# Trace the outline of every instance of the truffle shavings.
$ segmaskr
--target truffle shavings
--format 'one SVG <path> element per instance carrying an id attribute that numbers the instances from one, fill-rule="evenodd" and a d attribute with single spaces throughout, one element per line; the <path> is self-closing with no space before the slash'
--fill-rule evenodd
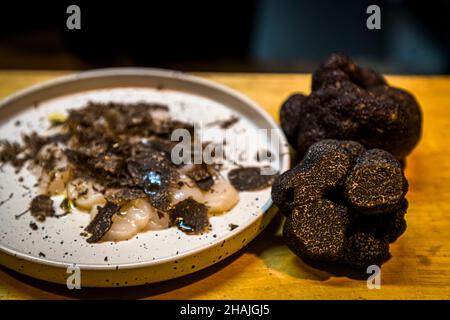
<path id="1" fill-rule="evenodd" d="M 231 170 L 228 174 L 228 178 L 230 182 L 237 190 L 242 191 L 256 191 L 264 189 L 270 187 L 272 183 L 276 176 L 274 175 L 261 175 L 261 168 L 257 167 L 239 167 Z"/>
<path id="2" fill-rule="evenodd" d="M 36 218 L 37 221 L 43 222 L 48 217 L 54 217 L 55 215 L 55 211 L 53 205 L 53 201 L 49 196 L 45 195 L 39 195 L 34 198 L 33 199 L 30 204 L 30 212 L 32 216 Z"/>
<path id="3" fill-rule="evenodd" d="M 88 232 L 92 234 L 87 240 L 88 243 L 94 243 L 99 241 L 107 231 L 111 228 L 113 215 L 120 211 L 120 207 L 112 202 L 108 202 L 102 207 L 98 207 L 98 213 L 85 229 Z"/>
<path id="4" fill-rule="evenodd" d="M 239 122 L 239 118 L 236 116 L 234 115 L 229 118 L 230 119 L 220 120 L 214 121 L 208 124 L 208 126 L 213 126 L 217 125 L 222 129 L 228 129 L 232 126 L 238 122 Z"/>
<path id="5" fill-rule="evenodd" d="M 201 190 L 207 191 L 213 186 L 214 182 L 213 176 L 210 174 L 210 170 L 207 165 L 203 164 L 201 165 L 195 165 L 193 169 L 187 173 L 187 176 L 192 179 Z"/>
<path id="6" fill-rule="evenodd" d="M 95 216 L 85 230 L 92 235 L 86 240 L 90 243 L 97 242 L 111 229 L 111 235 L 115 233 L 113 222 L 120 221 L 129 228 L 111 241 L 119 241 L 127 239 L 133 234 L 149 229 L 156 230 L 169 227 L 169 213 L 172 218 L 171 222 L 186 233 L 196 233 L 206 231 L 209 225 L 207 212 L 222 212 L 219 208 L 231 208 L 238 201 L 239 197 L 224 200 L 218 199 L 216 205 L 208 207 L 187 197 L 195 196 L 196 200 L 206 202 L 214 196 L 210 191 L 221 176 L 214 165 L 198 164 L 193 167 L 173 164 L 171 157 L 172 148 L 178 143 L 171 141 L 171 134 L 176 129 L 187 129 L 194 138 L 194 125 L 177 120 L 171 119 L 168 107 L 160 104 L 138 103 L 130 104 L 89 102 L 85 107 L 69 110 L 67 115 L 58 116 L 57 123 L 52 122 L 50 127 L 57 126 L 53 131 L 58 130 L 56 134 L 41 136 L 34 132 L 22 137 L 22 143 L 0 140 L 0 164 L 10 163 L 18 172 L 26 164 L 39 175 L 37 186 L 41 194 L 32 200 L 29 209 L 16 217 L 31 211 L 32 216 L 39 221 L 44 221 L 46 217 L 60 217 L 64 214 L 56 215 L 51 196 L 64 194 L 68 195 L 58 208 L 68 214 L 72 205 Z M 134 219 L 139 219 L 138 211 L 144 213 L 141 220 L 149 219 L 145 226 L 136 227 Z M 221 123 L 221 127 L 230 126 L 239 120 L 235 117 Z M 123 214 L 111 220 L 115 213 L 125 207 Z M 221 183 L 233 188 L 223 179 Z M 229 203 L 221 206 L 220 201 Z"/>
<path id="7" fill-rule="evenodd" d="M 205 231 L 209 225 L 208 214 L 207 216 L 208 208 L 203 204 L 199 203 L 191 198 L 188 198 L 176 204 L 170 212 L 171 223 L 176 226 L 181 230 L 185 232 L 192 233 L 199 233 Z"/>

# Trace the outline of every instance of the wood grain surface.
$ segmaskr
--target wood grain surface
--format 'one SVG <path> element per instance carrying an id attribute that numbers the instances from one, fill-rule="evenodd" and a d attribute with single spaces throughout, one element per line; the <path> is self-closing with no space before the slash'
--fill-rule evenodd
<path id="1" fill-rule="evenodd" d="M 413 93 L 421 104 L 424 117 L 424 131 L 419 145 L 407 160 L 406 174 L 410 184 L 410 190 L 407 196 L 410 206 L 407 216 L 408 230 L 391 248 L 392 257 L 381 269 L 381 289 L 368 290 L 365 280 L 357 280 L 347 276 L 334 276 L 307 266 L 286 248 L 280 236 L 281 218 L 276 218 L 266 230 L 244 249 L 210 268 L 185 277 L 157 284 L 129 288 L 69 290 L 64 286 L 38 281 L 0 267 L 0 299 L 55 299 L 78 298 L 140 298 L 163 299 L 423 299 L 450 299 L 450 148 L 448 144 L 450 139 L 450 77 L 389 76 L 388 80 L 394 85 L 405 88 Z M 283 100 L 294 91 L 309 92 L 310 75 L 250 74 L 218 74 L 200 73 L 199 75 L 232 87 L 255 100 L 278 121 L 278 109 Z M 68 72 L 22 71 L 0 71 L 0 98 L 25 87 Z"/>

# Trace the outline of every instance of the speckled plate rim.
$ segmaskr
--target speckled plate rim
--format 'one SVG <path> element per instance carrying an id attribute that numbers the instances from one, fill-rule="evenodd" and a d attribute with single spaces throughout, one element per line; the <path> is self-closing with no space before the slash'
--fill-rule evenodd
<path id="1" fill-rule="evenodd" d="M 235 99 L 240 101 L 255 112 L 272 128 L 279 129 L 279 127 L 274 120 L 264 109 L 251 99 L 233 89 L 213 81 L 178 71 L 152 68 L 109 68 L 84 71 L 59 77 L 36 84 L 21 90 L 6 97 L 0 101 L 0 109 L 29 95 L 33 95 L 45 90 L 60 85 L 65 85 L 86 80 L 94 80 L 98 78 L 102 78 L 126 76 L 143 76 L 167 78 L 174 78 L 181 81 L 186 81 L 221 92 Z M 213 243 L 189 250 L 175 256 L 171 256 L 155 260 L 136 262 L 123 264 L 119 264 L 121 270 L 126 269 L 143 268 L 168 263 L 195 255 L 207 250 L 216 244 L 231 239 L 261 219 L 260 214 L 252 217 L 246 223 L 231 231 L 227 235 L 216 239 Z M 58 262 L 15 251 L 6 247 L 0 243 L 0 251 L 19 259 L 23 259 L 30 262 L 58 268 L 66 268 L 73 265 L 73 263 Z M 289 169 L 290 163 L 289 149 L 287 141 L 281 130 L 277 130 L 277 135 L 280 142 L 280 171 L 283 172 Z M 81 270 L 113 270 L 118 267 L 115 265 L 76 264 Z M 264 214 L 272 205 L 272 201 L 270 198 L 261 209 L 261 214 Z M 259 229 L 257 233 L 263 230 Z"/>

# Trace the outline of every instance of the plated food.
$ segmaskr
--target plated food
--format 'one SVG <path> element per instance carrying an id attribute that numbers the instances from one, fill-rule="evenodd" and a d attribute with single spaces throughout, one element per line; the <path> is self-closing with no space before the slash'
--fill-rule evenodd
<path id="1" fill-rule="evenodd" d="M 178 144 L 171 139 L 171 133 L 178 129 L 184 129 L 194 134 L 194 125 L 171 119 L 166 105 L 145 103 L 131 104 L 109 103 L 90 103 L 82 108 L 69 110 L 67 117 L 61 115 L 52 121 L 52 133 L 44 135 L 34 133 L 24 136 L 22 144 L 5 140 L 0 141 L 0 158 L 2 162 L 11 164 L 19 171 L 26 163 L 30 170 L 36 174 L 38 179 L 39 194 L 30 203 L 30 213 L 40 222 L 56 215 L 52 196 L 63 196 L 58 206 L 68 215 L 74 206 L 90 215 L 92 221 L 86 228 L 88 242 L 129 240 L 141 231 L 165 229 L 174 226 L 187 233 L 202 233 L 209 228 L 208 214 L 221 214 L 233 208 L 239 200 L 239 193 L 220 173 L 218 165 L 202 163 L 194 165 L 194 153 L 188 163 L 177 165 L 172 162 L 172 150 Z"/>
<path id="2" fill-rule="evenodd" d="M 313 75 L 312 93 L 308 96 L 296 93 L 283 103 L 280 113 L 281 126 L 301 161 L 290 171 L 287 143 L 272 119 L 251 101 L 228 89 L 194 77 L 164 71 L 116 70 L 86 73 L 37 87 L 4 101 L 0 111 L 2 140 L 0 152 L 1 176 L 0 258 L 13 269 L 47 280 L 64 283 L 66 266 L 76 265 L 87 271 L 86 286 L 120 286 L 156 282 L 190 273 L 215 263 L 243 247 L 263 229 L 275 214 L 270 208 L 272 200 L 286 217 L 282 235 L 291 250 L 306 261 L 345 266 L 361 270 L 373 264 L 380 265 L 390 259 L 389 246 L 405 232 L 408 184 L 403 171 L 405 159 L 420 139 L 422 118 L 419 105 L 409 92 L 390 87 L 379 73 L 359 67 L 343 55 L 332 55 Z M 196 161 L 199 151 L 218 144 L 224 145 L 223 162 L 216 161 L 216 152 L 209 153 L 214 161 Z M 180 143 L 172 135 L 177 129 L 189 134 L 188 148 L 180 148 Z M 275 139 L 258 140 L 259 130 L 273 130 Z M 195 129 L 200 126 L 208 132 L 199 136 Z M 48 267 L 59 269 L 59 273 L 48 273 Z M 19 268 L 23 261 L 30 261 L 30 266 Z M 221 135 L 228 129 L 232 138 Z M 26 123 L 25 134 L 20 124 Z"/>
<path id="3" fill-rule="evenodd" d="M 246 245 L 268 224 L 276 212 L 271 209 L 270 186 L 276 174 L 288 169 L 289 159 L 286 141 L 271 118 L 250 100 L 229 89 L 206 80 L 171 71 L 136 69 L 114 69 L 80 73 L 41 84 L 4 100 L 0 105 L 1 165 L 0 176 L 0 263 L 20 272 L 51 281 L 65 283 L 68 267 L 78 266 L 83 272 L 83 286 L 124 286 L 155 282 L 188 274 L 220 261 Z M 258 139 L 259 131 L 273 129 L 272 138 Z M 260 170 L 273 169 L 270 175 L 259 178 Z M 172 136 L 173 131 L 187 133 L 188 139 L 181 139 L 179 134 Z M 201 157 L 199 162 L 197 145 L 204 156 L 207 151 L 212 158 Z M 193 142 L 193 150 L 184 146 Z"/>

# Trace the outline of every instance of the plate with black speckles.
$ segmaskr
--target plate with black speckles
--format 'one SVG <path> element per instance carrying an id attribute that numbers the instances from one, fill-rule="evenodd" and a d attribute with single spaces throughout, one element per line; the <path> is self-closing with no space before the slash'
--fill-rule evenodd
<path id="1" fill-rule="evenodd" d="M 110 287 L 148 284 L 179 277 L 205 268 L 225 258 L 242 248 L 256 237 L 267 225 L 276 213 L 271 207 L 270 187 L 252 191 L 239 191 L 239 201 L 232 209 L 221 214 L 209 215 L 209 229 L 199 234 L 189 234 L 174 226 L 160 230 L 148 230 L 123 241 L 102 241 L 95 243 L 87 243 L 85 229 L 92 217 L 75 207 L 66 215 L 62 214 L 60 206 L 54 205 L 56 216 L 38 222 L 28 211 L 31 201 L 39 193 L 37 176 L 27 165 L 18 170 L 8 163 L 2 163 L 0 171 L 0 263 L 9 268 L 36 278 L 63 284 L 79 280 L 82 287 Z M 271 167 L 274 172 L 283 172 L 288 169 L 290 162 L 288 146 L 285 137 L 272 118 L 252 100 L 229 88 L 211 81 L 180 72 L 156 69 L 132 68 L 119 68 L 88 71 L 63 77 L 30 87 L 6 98 L 0 102 L 0 138 L 12 142 L 20 142 L 23 134 L 48 132 L 52 115 L 60 115 L 83 107 L 90 102 L 105 103 L 154 103 L 166 105 L 172 118 L 197 125 L 205 142 L 222 143 L 225 156 L 219 170 L 225 180 L 229 171 L 239 167 Z M 256 155 L 262 150 L 269 156 L 265 158 Z M 54 204 L 61 200 L 63 196 L 53 196 Z M 78 280 L 74 280 L 74 275 L 80 276 Z"/>

